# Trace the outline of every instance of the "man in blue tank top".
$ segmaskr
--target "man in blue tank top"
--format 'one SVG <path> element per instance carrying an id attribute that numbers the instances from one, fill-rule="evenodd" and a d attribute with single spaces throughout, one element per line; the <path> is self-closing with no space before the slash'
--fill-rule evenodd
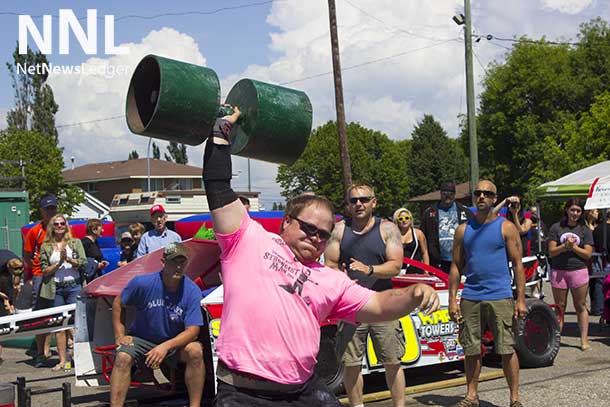
<path id="1" fill-rule="evenodd" d="M 459 339 L 465 353 L 465 369 L 467 381 L 467 393 L 464 399 L 458 403 L 457 407 L 479 407 L 478 388 L 478 380 L 481 369 L 481 342 L 482 328 L 489 326 L 493 334 L 495 352 L 501 356 L 503 367 L 510 391 L 510 407 L 521 407 L 518 394 L 519 376 L 519 361 L 514 349 L 513 322 L 517 318 L 524 317 L 527 311 L 524 298 L 525 280 L 521 257 L 522 252 L 520 236 L 514 224 L 496 215 L 493 210 L 497 195 L 496 186 L 489 181 L 480 181 L 473 193 L 473 201 L 477 208 L 477 215 L 466 223 L 459 226 L 455 234 L 453 250 L 453 257 L 449 277 L 449 312 L 452 319 L 459 323 Z M 516 300 L 513 300 L 510 271 L 508 265 L 509 258 L 513 265 L 516 287 Z M 457 294 L 462 274 L 466 277 L 459 307 L 457 301 Z"/>
<path id="2" fill-rule="evenodd" d="M 373 187 L 368 184 L 360 183 L 350 186 L 348 194 L 348 208 L 351 218 L 336 224 L 325 252 L 325 264 L 330 267 L 340 269 L 347 272 L 348 276 L 363 286 L 379 292 L 392 289 L 391 278 L 399 274 L 403 257 L 403 249 L 399 230 L 393 222 L 386 221 L 373 215 L 377 203 Z M 367 335 L 371 336 L 375 352 L 386 371 L 386 381 L 391 393 L 394 406 L 404 406 L 404 396 L 405 378 L 400 363 L 405 350 L 405 340 L 401 324 L 397 319 L 392 321 L 364 324 L 358 326 L 343 356 L 343 362 L 345 366 L 344 383 L 351 407 L 363 407 L 363 379 L 361 373 L 362 361 L 367 341 Z"/>

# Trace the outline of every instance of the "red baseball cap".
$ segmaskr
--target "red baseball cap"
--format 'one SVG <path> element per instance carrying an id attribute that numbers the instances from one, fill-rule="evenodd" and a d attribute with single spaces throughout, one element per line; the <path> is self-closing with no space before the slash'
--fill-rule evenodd
<path id="1" fill-rule="evenodd" d="M 154 213 L 159 211 L 165 214 L 166 212 L 163 206 L 159 204 L 156 204 L 152 206 L 150 210 L 150 215 L 151 217 Z"/>

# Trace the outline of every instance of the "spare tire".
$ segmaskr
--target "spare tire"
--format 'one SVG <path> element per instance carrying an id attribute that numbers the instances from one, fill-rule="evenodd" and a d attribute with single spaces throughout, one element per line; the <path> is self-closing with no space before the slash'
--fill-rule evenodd
<path id="1" fill-rule="evenodd" d="M 337 339 L 336 335 L 337 331 L 337 325 L 328 325 L 321 328 L 320 345 L 315 372 L 335 395 L 343 394 L 343 384 L 344 366 L 342 362 L 342 355 L 337 355 Z"/>
<path id="2" fill-rule="evenodd" d="M 527 299 L 526 304 L 528 311 L 524 319 L 520 321 L 515 347 L 522 367 L 543 367 L 552 365 L 559 350 L 561 337 L 558 319 L 555 313 L 551 307 L 543 301 L 536 299 Z"/>

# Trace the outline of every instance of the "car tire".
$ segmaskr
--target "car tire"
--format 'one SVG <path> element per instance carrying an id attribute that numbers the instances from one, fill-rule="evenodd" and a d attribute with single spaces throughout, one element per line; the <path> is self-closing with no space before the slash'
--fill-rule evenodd
<path id="1" fill-rule="evenodd" d="M 336 346 L 337 348 L 337 336 L 336 338 L 337 329 L 337 325 L 328 325 L 321 328 L 320 345 L 315 372 L 335 395 L 344 394 L 344 389 L 343 384 L 344 368 L 341 355 L 337 355 Z"/>
<path id="2" fill-rule="evenodd" d="M 528 311 L 524 319 L 519 322 L 519 327 L 515 346 L 519 359 L 521 367 L 529 367 L 533 368 L 549 366 L 553 364 L 555 358 L 558 354 L 561 340 L 559 322 L 555 313 L 551 307 L 543 301 L 536 299 L 526 299 L 526 305 Z"/>

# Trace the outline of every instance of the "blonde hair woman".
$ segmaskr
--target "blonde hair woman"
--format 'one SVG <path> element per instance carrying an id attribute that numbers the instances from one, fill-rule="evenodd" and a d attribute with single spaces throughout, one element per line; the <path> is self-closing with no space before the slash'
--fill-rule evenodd
<path id="1" fill-rule="evenodd" d="M 66 219 L 63 215 L 55 215 L 51 219 L 47 227 L 46 235 L 41 248 L 40 258 L 43 275 L 43 281 L 40 292 L 39 297 L 52 304 L 51 306 L 61 306 L 76 303 L 77 296 L 82 286 L 81 273 L 86 263 L 84 249 L 80 240 L 73 238 Z M 56 334 L 58 352 L 60 361 L 51 371 L 57 371 L 68 368 L 66 359 L 67 349 L 66 331 L 61 331 Z"/>
<path id="2" fill-rule="evenodd" d="M 413 217 L 411 212 L 405 208 L 400 208 L 394 212 L 393 219 L 394 222 L 398 227 L 401 233 L 401 241 L 402 241 L 404 257 L 419 261 L 428 265 L 430 264 L 426 238 L 423 232 L 413 226 Z M 403 264 L 402 268 L 411 272 L 428 274 L 426 272 L 415 267 L 411 267 L 407 264 Z"/>

